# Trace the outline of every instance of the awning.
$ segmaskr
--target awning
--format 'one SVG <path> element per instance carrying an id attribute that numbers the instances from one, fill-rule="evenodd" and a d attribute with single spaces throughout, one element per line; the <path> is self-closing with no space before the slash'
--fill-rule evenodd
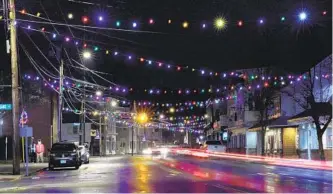
<path id="1" fill-rule="evenodd" d="M 281 116 L 281 117 L 268 120 L 268 124 L 267 127 L 270 128 L 281 128 L 295 126 L 297 125 L 289 125 L 288 122 L 288 118 L 290 117 Z M 258 122 L 258 123 L 249 128 L 248 131 L 252 132 L 261 130 L 262 129 L 261 126 L 262 126 L 260 122 Z"/>
<path id="2" fill-rule="evenodd" d="M 232 135 L 236 135 L 241 134 L 245 135 L 246 133 L 246 128 L 242 127 L 244 128 L 228 128 L 228 130 L 232 132 Z"/>
<path id="3" fill-rule="evenodd" d="M 316 103 L 316 107 L 313 109 L 308 109 L 288 119 L 288 122 L 297 122 L 295 121 L 303 119 L 307 117 L 311 117 L 312 110 L 313 111 L 317 111 L 319 114 L 319 116 L 323 116 L 332 115 L 332 105 L 328 102 L 324 103 Z"/>

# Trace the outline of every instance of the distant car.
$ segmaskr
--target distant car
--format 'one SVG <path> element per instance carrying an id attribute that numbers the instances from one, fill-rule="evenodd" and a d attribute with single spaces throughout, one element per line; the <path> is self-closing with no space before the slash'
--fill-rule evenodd
<path id="1" fill-rule="evenodd" d="M 206 149 L 207 151 L 216 152 L 226 152 L 226 146 L 221 143 L 223 142 L 216 140 L 208 140 L 204 143 L 203 148 Z"/>
<path id="2" fill-rule="evenodd" d="M 79 145 L 78 147 L 81 153 L 81 161 L 86 164 L 90 163 L 89 162 L 90 155 L 89 153 L 88 146 Z"/>
<path id="3" fill-rule="evenodd" d="M 49 157 L 49 169 L 52 170 L 55 168 L 60 167 L 75 167 L 75 169 L 79 169 L 81 165 L 81 154 L 79 148 L 74 143 L 70 142 L 60 142 L 52 145 L 52 148 L 48 151 L 50 152 Z"/>

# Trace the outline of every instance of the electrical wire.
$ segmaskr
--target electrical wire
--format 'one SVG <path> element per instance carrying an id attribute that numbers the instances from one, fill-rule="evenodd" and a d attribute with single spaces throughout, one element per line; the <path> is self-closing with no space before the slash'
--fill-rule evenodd
<path id="1" fill-rule="evenodd" d="M 73 24 L 67 24 L 59 22 L 53 21 L 46 21 L 48 22 L 42 21 L 31 20 L 21 19 L 16 19 L 19 21 L 30 22 L 35 23 L 46 24 L 62 26 L 66 26 L 75 27 L 79 29 L 82 28 L 87 28 L 95 30 L 101 30 L 116 31 L 123 32 L 138 33 L 157 34 L 165 35 L 169 35 L 169 33 L 159 32 L 149 31 L 137 30 L 133 30 L 114 28 L 107 27 L 89 26 Z M 41 19 L 42 17 L 38 17 L 28 13 L 25 14 L 31 16 Z M 43 19 L 48 20 L 44 18 L 43 18 Z"/>

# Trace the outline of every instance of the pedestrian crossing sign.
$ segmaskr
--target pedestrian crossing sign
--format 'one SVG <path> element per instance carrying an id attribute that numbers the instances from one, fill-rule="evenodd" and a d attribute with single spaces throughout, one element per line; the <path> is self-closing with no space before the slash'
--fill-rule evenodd
<path id="1" fill-rule="evenodd" d="M 90 134 L 92 138 L 93 137 L 96 137 L 97 131 L 95 130 L 91 130 Z"/>

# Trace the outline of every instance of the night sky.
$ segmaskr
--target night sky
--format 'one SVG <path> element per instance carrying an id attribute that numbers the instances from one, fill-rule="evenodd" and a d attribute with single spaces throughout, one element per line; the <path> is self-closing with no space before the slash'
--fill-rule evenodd
<path id="1" fill-rule="evenodd" d="M 109 38 L 103 35 L 72 29 L 76 37 L 102 42 L 103 44 L 95 44 L 104 47 L 116 48 L 129 54 L 146 56 L 153 60 L 160 60 L 168 63 L 199 68 L 205 68 L 217 71 L 229 71 L 237 69 L 270 66 L 277 67 L 284 70 L 299 73 L 313 66 L 332 53 L 332 1 L 328 0 L 292 0 L 232 0 L 228 1 L 186 0 L 169 0 L 165 1 L 149 0 L 108 0 L 84 0 L 88 2 L 94 2 L 103 6 L 89 5 L 63 0 L 17 0 L 17 10 L 25 8 L 28 13 L 42 12 L 42 17 L 46 17 L 44 10 L 52 20 L 62 22 L 69 12 L 73 12 L 74 18 L 68 23 L 82 25 L 81 16 L 86 15 L 90 17 L 92 25 L 97 25 L 96 19 L 98 14 L 105 14 L 105 23 L 99 26 L 107 27 L 114 26 L 115 20 L 120 19 L 125 24 L 137 20 L 140 30 L 154 32 L 163 32 L 160 34 L 103 30 L 95 31 L 114 38 Z M 126 62 L 122 59 L 110 57 L 101 52 L 94 56 L 94 63 L 88 65 L 96 70 L 106 72 L 113 75 L 105 75 L 106 78 L 118 84 L 136 88 L 166 87 L 175 89 L 182 88 L 209 87 L 220 82 L 217 78 L 212 79 L 190 72 L 170 72 L 135 62 Z M 194 100 L 206 100 L 209 94 L 186 97 L 172 96 L 148 96 L 140 93 L 133 96 L 128 96 L 129 99 L 153 99 L 157 101 Z M 40 64 L 44 64 L 47 69 L 51 69 L 32 45 L 22 29 L 19 29 L 19 41 L 23 43 Z M 4 33 L 1 29 L 1 69 L 8 73 L 10 66 L 9 59 L 6 53 Z M 212 27 L 212 21 L 220 15 L 225 17 L 229 22 L 227 30 L 217 32 Z M 50 45 L 39 32 L 27 32 L 46 54 Z M 20 61 L 21 73 L 28 72 L 35 72 L 22 52 L 20 52 Z M 306 10 L 310 16 L 306 24 L 300 24 L 297 20 L 299 10 Z M 53 31 L 53 27 L 49 25 L 30 24 L 34 27 L 39 28 L 44 27 L 49 31 Z M 73 45 L 66 47 L 73 57 L 77 58 L 76 50 Z M 56 26 L 59 33 L 69 34 L 68 28 Z M 265 25 L 258 27 L 257 20 L 261 17 L 265 17 Z M 201 30 L 200 23 L 207 20 L 208 29 Z M 183 29 L 180 24 L 186 20 L 190 24 L 188 29 Z M 245 25 L 240 28 L 235 25 L 238 20 L 243 20 Z M 151 27 L 147 24 L 149 18 L 153 18 L 155 22 Z M 37 20 L 32 18 L 18 14 L 19 18 Z M 280 17 L 286 16 L 286 21 L 281 24 Z M 167 24 L 168 18 L 173 20 L 172 26 Z M 327 16 L 322 16 L 322 11 L 327 11 Z M 17 25 L 28 25 L 22 22 Z M 107 85 L 102 80 L 100 84 Z M 80 77 L 79 72 L 76 76 Z"/>

